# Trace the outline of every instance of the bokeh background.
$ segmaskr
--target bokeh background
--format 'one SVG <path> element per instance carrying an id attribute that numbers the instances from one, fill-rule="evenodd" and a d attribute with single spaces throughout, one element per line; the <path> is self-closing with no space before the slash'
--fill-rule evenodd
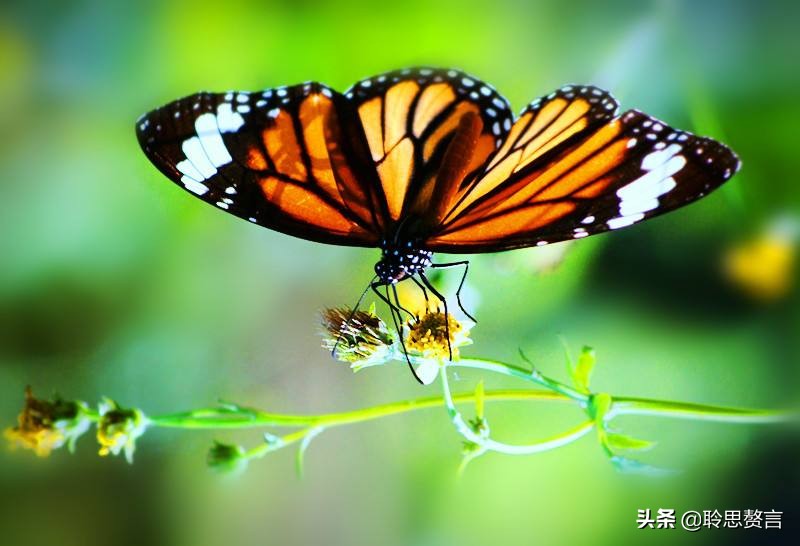
<path id="1" fill-rule="evenodd" d="M 800 196 L 798 187 L 800 3 L 792 1 L 438 1 L 408 0 L 379 8 L 376 2 L 247 1 L 16 1 L 0 7 L 0 424 L 13 425 L 25 386 L 95 403 L 104 394 L 153 414 L 210 405 L 220 397 L 272 410 L 298 413 L 342 410 L 432 393 L 417 386 L 402 364 L 354 374 L 319 348 L 318 310 L 352 302 L 368 280 L 378 251 L 323 246 L 272 233 L 215 210 L 169 183 L 146 160 L 136 143 L 132 123 L 145 110 L 198 90 L 257 89 L 315 79 L 343 90 L 358 78 L 417 63 L 460 67 L 495 85 L 516 108 L 570 81 L 609 87 L 623 104 L 729 143 L 744 161 L 741 173 L 715 194 L 683 210 L 625 230 L 558 247 L 473 257 L 469 301 L 481 319 L 468 353 L 517 362 L 521 347 L 550 375 L 564 373 L 560 334 L 575 349 L 589 343 L 599 354 L 594 386 L 615 393 L 730 405 L 779 407 L 797 400 L 800 316 L 793 264 Z M 240 481 L 222 482 L 204 467 L 205 451 L 213 438 L 255 445 L 260 435 L 152 430 L 139 442 L 135 464 L 97 457 L 92 437 L 83 438 L 74 456 L 60 450 L 44 460 L 19 451 L 0 453 L 0 541 L 4 544 L 121 545 L 304 544 L 350 545 L 537 544 L 791 544 L 791 533 L 770 531 L 636 531 L 637 508 L 784 510 L 784 527 L 797 529 L 800 445 L 789 429 L 631 418 L 616 422 L 627 432 L 660 442 L 646 460 L 684 471 L 667 479 L 626 475 L 614 471 L 591 436 L 560 450 L 526 458 L 489 455 L 474 462 L 461 480 L 455 478 L 461 444 L 443 412 L 434 410 L 326 432 L 311 445 L 302 482 L 296 478 L 292 451 L 278 452 L 252 465 Z M 496 432 L 513 441 L 547 436 L 578 421 L 579 412 L 558 406 L 509 404 L 488 409 Z M 454 388 L 471 391 L 479 375 L 460 372 Z M 487 377 L 489 388 L 512 385 Z"/>

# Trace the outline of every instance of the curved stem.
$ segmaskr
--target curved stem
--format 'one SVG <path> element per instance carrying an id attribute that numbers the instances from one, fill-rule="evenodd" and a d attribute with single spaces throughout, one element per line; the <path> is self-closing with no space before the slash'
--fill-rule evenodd
<path id="1" fill-rule="evenodd" d="M 525 445 L 515 445 L 503 443 L 486 436 L 476 433 L 464 420 L 461 414 L 456 408 L 455 403 L 450 393 L 449 382 L 447 375 L 447 366 L 442 365 L 440 369 L 440 378 L 444 395 L 445 404 L 449 415 L 457 431 L 466 439 L 484 449 L 512 455 L 523 455 L 537 453 L 561 447 L 575 441 L 591 430 L 595 424 L 593 420 L 588 420 L 562 433 L 545 440 Z"/>

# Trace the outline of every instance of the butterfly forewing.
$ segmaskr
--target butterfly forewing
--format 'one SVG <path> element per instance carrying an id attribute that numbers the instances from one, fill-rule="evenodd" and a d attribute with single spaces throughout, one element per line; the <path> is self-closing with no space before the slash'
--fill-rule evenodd
<path id="1" fill-rule="evenodd" d="M 145 153 L 169 178 L 209 203 L 252 222 L 299 237 L 322 242 L 366 246 L 374 246 L 380 235 L 373 210 L 376 195 L 366 182 L 375 174 L 364 168 L 363 147 L 348 128 L 354 125 L 353 110 L 341 95 L 320 84 L 305 84 L 253 93 L 231 92 L 224 94 L 201 93 L 173 102 L 146 115 L 137 122 L 137 133 Z"/>
<path id="2" fill-rule="evenodd" d="M 470 202 L 427 242 L 430 249 L 454 252 L 486 252 L 537 245 L 582 237 L 631 225 L 644 219 L 676 208 L 702 197 L 730 178 L 739 168 L 738 158 L 725 146 L 713 140 L 677 130 L 643 113 L 633 110 L 619 117 L 565 139 L 534 160 L 511 172 Z"/>
<path id="3" fill-rule="evenodd" d="M 499 148 L 489 159 L 484 166 L 462 185 L 458 202 L 448 213 L 447 218 L 451 219 L 491 192 L 498 193 L 499 188 L 510 186 L 514 174 L 536 160 L 542 161 L 544 156 L 566 142 L 590 133 L 614 118 L 617 112 L 618 104 L 610 94 L 596 87 L 567 85 L 543 98 L 535 100 L 523 110 Z"/>
<path id="4" fill-rule="evenodd" d="M 418 68 L 390 72 L 360 81 L 345 93 L 357 110 L 371 156 L 378 174 L 385 199 L 384 213 L 389 216 L 389 223 L 410 217 L 425 218 L 447 208 L 448 199 L 454 198 L 458 186 L 465 177 L 481 168 L 511 128 L 512 116 L 507 100 L 487 84 L 460 71 Z M 456 134 L 464 135 L 454 142 Z"/>

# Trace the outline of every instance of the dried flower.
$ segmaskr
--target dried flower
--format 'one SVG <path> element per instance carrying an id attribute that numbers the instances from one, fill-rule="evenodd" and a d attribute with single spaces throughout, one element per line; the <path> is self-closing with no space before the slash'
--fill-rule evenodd
<path id="1" fill-rule="evenodd" d="M 11 442 L 12 446 L 17 446 L 34 451 L 40 457 L 48 456 L 52 450 L 62 447 L 66 442 L 71 450 L 77 438 L 89 428 L 91 422 L 85 413 L 86 405 L 80 402 L 66 401 L 57 398 L 51 402 L 35 398 L 30 387 L 25 389 L 25 404 L 22 411 L 18 417 L 18 426 L 4 430 L 4 436 Z"/>
<path id="2" fill-rule="evenodd" d="M 322 314 L 322 322 L 325 329 L 323 347 L 331 352 L 335 349 L 335 356 L 338 360 L 350 363 L 352 369 L 357 371 L 365 367 L 387 362 L 391 356 L 391 348 L 394 342 L 394 336 L 383 321 L 375 314 L 373 305 L 368 312 L 358 310 L 354 313 L 346 307 L 334 308 L 324 310 Z"/>
<path id="3" fill-rule="evenodd" d="M 117 455 L 124 450 L 126 459 L 129 463 L 133 463 L 133 456 L 135 449 L 135 442 L 146 430 L 147 422 L 143 413 L 136 408 L 128 409 L 122 409 L 116 402 L 105 398 L 99 407 L 100 420 L 97 426 L 97 440 L 100 445 L 99 456 L 106 456 L 110 454 Z"/>

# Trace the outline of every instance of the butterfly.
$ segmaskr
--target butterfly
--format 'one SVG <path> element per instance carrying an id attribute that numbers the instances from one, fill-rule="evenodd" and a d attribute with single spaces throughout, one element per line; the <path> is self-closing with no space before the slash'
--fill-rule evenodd
<path id="1" fill-rule="evenodd" d="M 396 283 L 409 278 L 442 300 L 447 315 L 447 302 L 425 276 L 427 268 L 464 266 L 457 301 L 468 269 L 468 261 L 433 264 L 433 252 L 483 253 L 550 244 L 622 228 L 693 202 L 719 187 L 740 168 L 739 159 L 726 145 L 674 128 L 635 109 L 619 114 L 617 101 L 607 92 L 594 86 L 568 85 L 530 103 L 515 117 L 507 100 L 490 85 L 459 70 L 422 67 L 392 71 L 359 81 L 343 94 L 315 81 L 257 92 L 197 93 L 148 112 L 137 121 L 137 137 L 146 156 L 169 179 L 207 202 L 258 225 L 301 238 L 328 244 L 381 248 L 370 286 L 400 317 Z"/>

